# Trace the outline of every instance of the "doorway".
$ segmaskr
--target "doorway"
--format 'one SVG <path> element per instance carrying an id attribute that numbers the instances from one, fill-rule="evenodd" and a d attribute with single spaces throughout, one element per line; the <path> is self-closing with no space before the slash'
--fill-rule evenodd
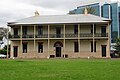
<path id="1" fill-rule="evenodd" d="M 106 57 L 106 45 L 102 45 L 102 57 Z"/>
<path id="2" fill-rule="evenodd" d="M 60 41 L 57 41 L 57 43 L 56 41 L 54 45 L 55 49 L 55 53 L 56 57 L 61 57 L 61 56 L 62 52 L 61 54 L 62 50 L 61 52 L 63 45 Z"/>
<path id="3" fill-rule="evenodd" d="M 61 57 L 61 47 L 56 47 L 56 57 Z"/>
<path id="4" fill-rule="evenodd" d="M 18 46 L 13 46 L 13 50 L 14 52 L 13 57 L 18 57 Z"/>

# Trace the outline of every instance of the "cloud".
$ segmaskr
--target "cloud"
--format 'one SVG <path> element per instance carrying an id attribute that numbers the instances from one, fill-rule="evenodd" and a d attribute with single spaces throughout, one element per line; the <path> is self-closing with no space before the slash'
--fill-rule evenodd
<path id="1" fill-rule="evenodd" d="M 1 27 L 6 26 L 7 22 L 12 21 L 19 19 L 25 18 L 26 17 L 33 16 L 34 15 L 34 11 L 36 10 L 40 11 L 40 14 L 44 14 L 48 15 L 49 14 L 60 13 L 61 14 L 65 12 L 61 11 L 58 11 L 54 9 L 45 8 L 41 6 L 36 6 L 34 5 L 21 2 L 18 2 L 18 0 L 2 0 L 0 3 L 1 7 L 0 8 L 0 25 Z"/>
<path id="2" fill-rule="evenodd" d="M 29 4 L 37 6 L 41 6 L 45 8 L 50 8 L 64 10 L 68 9 L 66 10 L 70 9 L 70 10 L 77 7 L 78 6 L 84 5 L 85 4 L 99 2 L 100 3 L 104 3 L 109 1 L 111 0 L 86 0 L 88 1 L 84 0 L 58 0 L 60 1 L 56 0 L 36 0 L 38 1 L 32 0 L 18 0 L 21 2 L 26 2 L 24 3 Z"/>
<path id="3" fill-rule="evenodd" d="M 41 15 L 53 15 L 66 14 L 71 10 L 87 2 L 88 4 L 88 1 L 84 0 L 1 0 L 0 5 L 0 25 L 1 27 L 6 26 L 7 22 L 16 20 L 24 18 L 31 16 L 33 16 L 35 11 L 37 10 L 39 11 Z M 90 2 L 93 1 L 103 1 L 101 0 L 89 0 Z"/>
<path id="4" fill-rule="evenodd" d="M 81 3 L 79 2 L 83 0 L 58 0 L 60 1 L 56 0 L 36 0 L 38 1 L 32 0 L 24 0 L 26 1 L 23 0 L 19 0 L 20 2 L 24 2 L 23 1 L 27 4 L 30 4 L 36 6 L 41 6 L 45 8 L 50 8 L 59 9 L 57 8 L 62 9 L 70 8 L 74 6 L 76 6 L 74 5 Z"/>

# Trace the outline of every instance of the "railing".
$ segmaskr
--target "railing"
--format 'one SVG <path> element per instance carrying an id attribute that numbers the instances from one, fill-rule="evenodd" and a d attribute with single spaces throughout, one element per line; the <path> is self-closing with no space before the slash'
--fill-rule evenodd
<path id="1" fill-rule="evenodd" d="M 49 34 L 49 37 L 52 38 L 63 38 L 65 36 L 62 34 Z"/>
<path id="2" fill-rule="evenodd" d="M 28 35 L 22 35 L 22 38 L 34 38 L 34 35 L 32 34 Z"/>
<path id="3" fill-rule="evenodd" d="M 93 37 L 93 34 L 91 33 L 80 33 L 80 37 Z"/>
<path id="4" fill-rule="evenodd" d="M 64 38 L 64 34 L 49 34 L 49 38 Z M 96 33 L 95 32 L 94 37 L 108 37 L 108 33 Z M 79 37 L 80 36 L 81 37 L 87 37 L 85 38 L 89 37 L 93 37 L 93 34 L 91 33 L 80 33 Z M 78 38 L 78 36 L 78 34 L 65 34 L 65 38 Z M 35 35 L 35 38 L 48 38 L 48 34 L 44 34 L 40 35 L 36 34 L 38 35 Z M 32 34 L 30 35 L 22 35 L 22 38 L 34 38 L 34 35 Z M 9 35 L 9 37 L 10 39 L 15 38 L 20 38 L 20 35 Z"/>
<path id="5" fill-rule="evenodd" d="M 78 34 L 65 34 L 65 38 L 77 38 L 78 36 Z"/>
<path id="6" fill-rule="evenodd" d="M 96 32 L 95 37 L 108 37 L 108 33 L 97 33 Z"/>
<path id="7" fill-rule="evenodd" d="M 108 33 L 96 33 L 95 32 L 94 37 L 108 37 Z M 93 37 L 93 33 L 82 33 L 81 32 L 80 37 Z"/>
<path id="8" fill-rule="evenodd" d="M 10 38 L 20 38 L 20 35 L 10 35 L 9 33 L 8 38 L 12 39 Z"/>
<path id="9" fill-rule="evenodd" d="M 48 34 L 44 34 L 40 35 L 37 35 L 34 37 L 39 38 L 48 38 Z"/>

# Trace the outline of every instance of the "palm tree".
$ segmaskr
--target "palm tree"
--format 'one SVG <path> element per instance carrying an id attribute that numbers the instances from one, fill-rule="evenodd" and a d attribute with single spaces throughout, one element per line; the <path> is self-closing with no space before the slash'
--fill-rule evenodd
<path id="1" fill-rule="evenodd" d="M 85 7 L 83 10 L 83 14 L 85 11 L 85 9 L 87 9 L 87 13 L 90 14 L 96 15 L 96 10 L 94 8 L 90 7 L 86 6 L 88 7 Z"/>

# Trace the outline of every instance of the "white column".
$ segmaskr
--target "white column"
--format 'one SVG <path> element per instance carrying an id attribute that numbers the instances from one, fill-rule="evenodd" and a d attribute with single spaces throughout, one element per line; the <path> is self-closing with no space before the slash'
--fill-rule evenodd
<path id="1" fill-rule="evenodd" d="M 65 53 L 66 49 L 65 51 L 66 44 L 65 46 L 66 43 L 65 38 L 65 33 L 66 35 L 65 30 L 66 25 L 64 23 L 64 46 L 63 44 L 64 50 L 64 56 L 65 58 Z"/>
<path id="2" fill-rule="evenodd" d="M 80 24 L 78 24 L 78 40 L 79 50 L 79 54 L 80 52 Z"/>
<path id="3" fill-rule="evenodd" d="M 35 39 L 36 31 L 36 25 L 34 25 L 34 56 L 36 57 L 36 46 L 35 48 L 36 44 L 35 43 L 36 43 Z"/>
<path id="4" fill-rule="evenodd" d="M 106 52 L 107 52 L 107 57 L 110 57 L 110 41 L 111 43 L 110 39 L 111 35 L 110 37 L 110 24 L 109 22 L 107 26 L 108 28 L 107 27 L 108 33 L 108 45 L 107 46 L 108 48 Z"/>
<path id="5" fill-rule="evenodd" d="M 94 48 L 95 48 L 94 44 L 95 40 L 94 38 L 95 36 L 94 31 L 95 33 L 94 28 L 94 23 L 93 26 L 93 54 L 94 52 Z"/>
<path id="6" fill-rule="evenodd" d="M 21 31 L 20 36 L 21 44 L 20 42 L 21 46 L 21 48 L 20 51 L 22 56 L 22 24 L 21 26 Z"/>
<path id="7" fill-rule="evenodd" d="M 48 25 L 48 59 L 50 55 L 50 38 L 49 40 L 50 36 L 49 33 L 50 35 L 50 25 Z"/>

